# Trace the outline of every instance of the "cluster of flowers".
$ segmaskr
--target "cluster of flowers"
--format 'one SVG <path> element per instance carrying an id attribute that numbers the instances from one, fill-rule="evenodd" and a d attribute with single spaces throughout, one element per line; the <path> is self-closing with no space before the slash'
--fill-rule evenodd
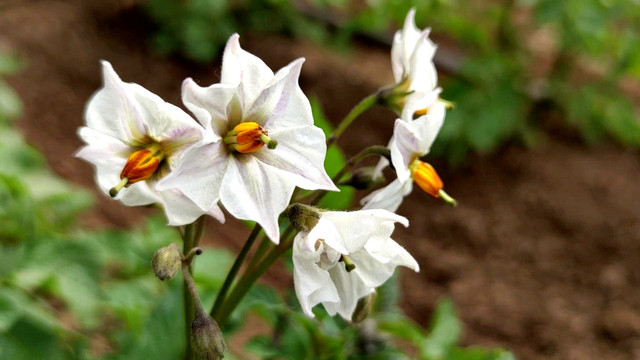
<path id="1" fill-rule="evenodd" d="M 398 179 L 363 199 L 364 209 L 357 211 L 328 211 L 304 205 L 289 206 L 294 189 L 339 191 L 323 167 L 327 148 L 324 132 L 314 125 L 310 104 L 297 83 L 303 60 L 297 59 L 274 74 L 261 59 L 241 49 L 238 35 L 230 36 L 224 52 L 220 83 L 203 88 L 187 78 L 182 85 L 182 101 L 196 119 L 137 84 L 122 82 L 108 62 L 102 62 L 104 85 L 89 101 L 85 113 L 86 126 L 79 129 L 79 135 L 86 144 L 76 155 L 95 166 L 97 183 L 104 192 L 128 206 L 161 204 L 171 226 L 188 225 L 204 214 L 225 222 L 219 203 L 234 217 L 259 223 L 268 237 L 277 244 L 280 238 L 278 216 L 290 206 L 287 213 L 298 231 L 293 243 L 294 280 L 296 292 L 305 314 L 313 317 L 312 307 L 322 302 L 328 312 L 350 320 L 359 299 L 371 293 L 391 276 L 396 266 L 402 265 L 418 271 L 419 265 L 406 250 L 390 238 L 396 222 L 408 227 L 407 219 L 394 213 L 414 183 L 431 195 L 453 201 L 442 190 L 442 182 L 433 168 L 419 159 L 427 153 L 444 120 L 446 102 L 440 100 L 433 58 L 436 48 L 428 38 L 429 30 L 421 31 L 415 26 L 413 9 L 407 16 L 403 30 L 396 33 L 391 54 L 395 79 L 394 94 L 402 94 L 396 104 L 401 116 L 396 121 L 393 136 L 389 144 L 390 160 Z M 390 163 L 383 159 L 376 168 L 376 177 Z"/>

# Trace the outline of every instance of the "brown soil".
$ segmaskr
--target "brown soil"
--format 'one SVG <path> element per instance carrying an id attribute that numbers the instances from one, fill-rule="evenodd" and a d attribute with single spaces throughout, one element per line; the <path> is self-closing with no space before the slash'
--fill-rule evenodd
<path id="1" fill-rule="evenodd" d="M 412 227 L 398 231 L 395 237 L 421 262 L 421 273 L 403 272 L 404 308 L 418 323 L 426 324 L 436 301 L 445 294 L 452 297 L 465 324 L 465 343 L 501 346 L 511 349 L 522 359 L 640 359 L 640 267 L 636 264 L 640 254 L 640 186 L 640 157 L 636 152 L 609 145 L 588 148 L 563 137 L 550 137 L 532 151 L 512 146 L 493 156 L 473 159 L 467 169 L 453 172 L 439 166 L 448 191 L 459 199 L 460 207 L 453 209 L 416 191 L 398 212 L 409 217 Z M 205 85 L 216 81 L 220 66 L 199 67 L 158 56 L 147 48 L 144 22 L 129 11 L 122 12 L 125 1 L 105 1 L 89 4 L 80 0 L 22 1 L 0 7 L 0 46 L 18 51 L 26 60 L 27 68 L 9 80 L 25 102 L 25 114 L 19 125 L 30 142 L 43 152 L 54 172 L 97 194 L 96 208 L 81 220 L 88 226 L 132 226 L 154 210 L 124 207 L 96 192 L 90 166 L 72 157 L 81 144 L 75 134 L 82 121 L 83 104 L 100 85 L 98 59 L 108 59 L 123 79 L 139 83 L 171 102 L 179 105 L 180 83 L 188 75 Z M 347 55 L 338 56 L 313 45 L 286 39 L 242 36 L 243 45 L 275 69 L 302 55 L 307 58 L 300 83 L 307 92 L 317 94 L 331 119 L 339 119 L 362 97 L 391 80 L 387 50 L 361 47 Z M 350 153 L 372 143 L 385 144 L 392 129 L 393 115 L 384 112 L 368 112 L 340 141 Z M 238 249 L 245 229 L 233 221 L 208 242 Z M 274 282 L 290 281 L 282 271 L 272 271 L 267 278 Z"/>

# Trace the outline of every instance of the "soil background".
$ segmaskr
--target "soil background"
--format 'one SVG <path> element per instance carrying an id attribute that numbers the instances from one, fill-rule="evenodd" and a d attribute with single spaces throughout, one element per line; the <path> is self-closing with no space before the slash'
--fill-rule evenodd
<path id="1" fill-rule="evenodd" d="M 510 348 L 521 359 L 640 359 L 640 220 L 640 157 L 638 152 L 607 143 L 588 148 L 566 132 L 548 132 L 542 143 L 530 150 L 513 144 L 492 155 L 472 158 L 467 168 L 454 171 L 436 162 L 448 192 L 456 197 L 460 205 L 453 209 L 417 191 L 398 210 L 410 219 L 411 227 L 397 230 L 394 237 L 413 254 L 421 265 L 421 273 L 402 272 L 403 309 L 419 323 L 426 325 L 437 301 L 443 296 L 451 296 L 465 325 L 464 343 Z M 23 0 L 0 2 L 0 46 L 18 52 L 26 62 L 26 69 L 8 80 L 24 101 L 25 113 L 18 125 L 30 143 L 44 153 L 53 171 L 96 194 L 96 207 L 80 221 L 91 227 L 133 227 L 154 209 L 126 208 L 95 191 L 92 167 L 72 156 L 81 145 L 75 131 L 83 124 L 83 107 L 93 92 L 101 86 L 99 59 L 108 59 L 124 80 L 138 83 L 170 102 L 178 105 L 181 81 L 189 76 L 205 86 L 218 81 L 220 63 L 204 67 L 155 54 L 148 45 L 149 25 L 122 1 Z M 377 88 L 392 81 L 387 49 L 364 44 L 356 46 L 349 54 L 338 55 L 312 44 L 281 37 L 241 36 L 242 46 L 262 58 L 274 70 L 300 56 L 306 57 L 300 82 L 306 93 L 317 95 L 333 122 L 345 115 L 354 104 Z M 387 144 L 395 116 L 382 110 L 367 112 L 339 141 L 349 155 L 370 144 Z M 205 242 L 238 250 L 248 230 L 232 220 L 215 238 L 207 234 Z M 284 287 L 292 286 L 290 276 L 278 267 L 267 274 L 265 281 Z M 208 234 L 212 234 L 214 225 L 211 219 Z"/>

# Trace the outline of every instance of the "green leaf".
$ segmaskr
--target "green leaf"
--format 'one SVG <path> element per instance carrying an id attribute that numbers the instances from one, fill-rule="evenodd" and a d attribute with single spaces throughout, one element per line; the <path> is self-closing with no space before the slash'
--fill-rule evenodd
<path id="1" fill-rule="evenodd" d="M 430 330 L 421 350 L 423 357 L 431 359 L 444 359 L 449 351 L 457 342 L 461 334 L 461 325 L 456 315 L 453 303 L 450 299 L 445 299 L 440 301 L 435 310 L 433 316 L 430 326 Z"/>

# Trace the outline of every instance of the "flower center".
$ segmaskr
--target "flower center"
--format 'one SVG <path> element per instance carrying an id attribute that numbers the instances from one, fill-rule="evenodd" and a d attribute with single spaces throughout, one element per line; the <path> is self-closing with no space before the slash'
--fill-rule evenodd
<path id="1" fill-rule="evenodd" d="M 123 187 L 127 187 L 134 183 L 148 179 L 155 173 L 163 159 L 165 158 L 165 155 L 160 144 L 156 143 L 153 143 L 145 148 L 134 152 L 130 155 L 120 175 L 121 181 L 109 191 L 110 196 L 115 197 Z"/>
<path id="2" fill-rule="evenodd" d="M 227 144 L 230 151 L 235 151 L 241 153 L 249 153 L 257 151 L 266 144 L 269 149 L 274 149 L 277 145 L 277 141 L 269 139 L 267 130 L 262 127 L 258 124 L 254 122 L 242 122 L 234 127 L 233 130 L 229 131 L 222 141 Z"/>

